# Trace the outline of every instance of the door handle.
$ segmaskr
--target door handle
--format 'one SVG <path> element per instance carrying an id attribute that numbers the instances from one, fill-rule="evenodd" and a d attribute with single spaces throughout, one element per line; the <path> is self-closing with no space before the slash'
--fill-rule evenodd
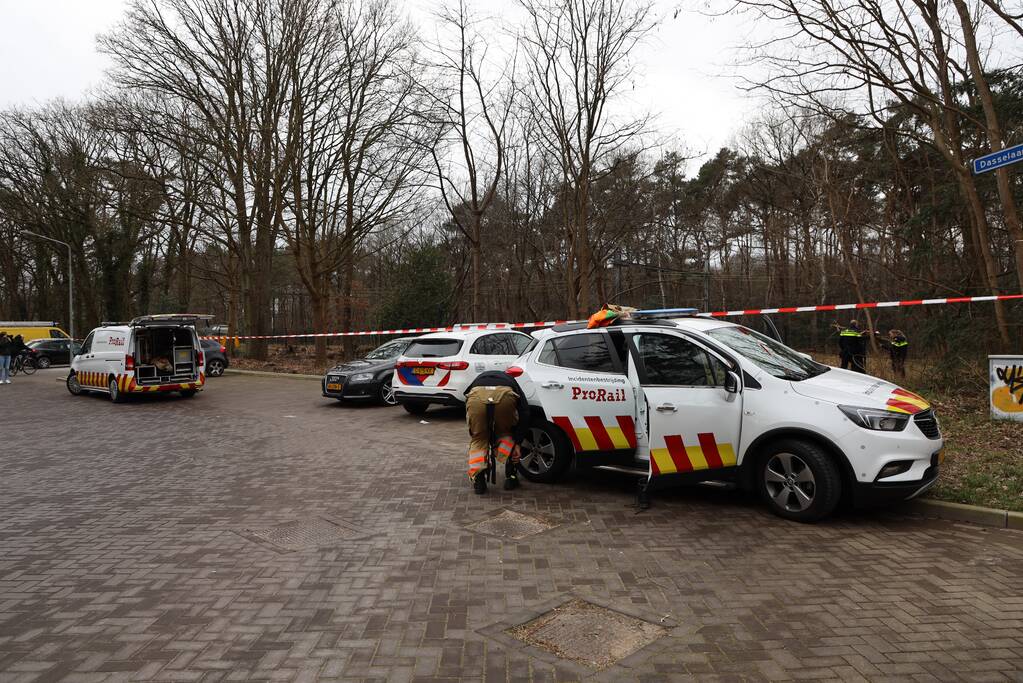
<path id="1" fill-rule="evenodd" d="M 564 384 L 554 381 L 548 381 L 540 384 L 541 388 L 552 389 L 560 389 L 564 387 Z"/>
<path id="2" fill-rule="evenodd" d="M 670 412 L 672 413 L 677 412 L 677 408 L 674 404 L 668 403 L 664 403 L 656 407 L 657 412 Z"/>

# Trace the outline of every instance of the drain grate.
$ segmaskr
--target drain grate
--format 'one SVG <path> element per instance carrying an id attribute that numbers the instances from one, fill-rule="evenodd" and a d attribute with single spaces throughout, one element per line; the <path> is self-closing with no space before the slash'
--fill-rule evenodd
<path id="1" fill-rule="evenodd" d="M 246 529 L 244 534 L 255 540 L 265 543 L 283 551 L 293 551 L 330 545 L 342 540 L 356 538 L 361 534 L 354 529 L 323 518 L 312 518 L 287 522 L 260 529 Z"/>
<path id="2" fill-rule="evenodd" d="M 664 636 L 669 630 L 665 627 L 578 599 L 574 599 L 552 609 L 527 623 L 508 629 L 506 633 L 525 643 L 596 670 L 604 669 Z"/>
<path id="3" fill-rule="evenodd" d="M 502 538 L 510 538 L 516 540 L 544 532 L 557 527 L 557 523 L 542 518 L 529 515 L 510 510 L 504 510 L 499 514 L 469 525 L 465 528 L 481 533 Z"/>

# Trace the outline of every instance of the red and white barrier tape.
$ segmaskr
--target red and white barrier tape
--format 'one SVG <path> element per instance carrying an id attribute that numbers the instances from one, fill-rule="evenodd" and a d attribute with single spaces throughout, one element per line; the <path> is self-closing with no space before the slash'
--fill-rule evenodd
<path id="1" fill-rule="evenodd" d="M 456 324 L 451 326 L 362 331 L 277 335 L 225 335 L 202 337 L 208 339 L 258 340 L 360 336 L 416 335 L 439 332 L 537 328 L 544 328 L 562 324 L 582 322 L 586 321 L 558 320 L 529 322 L 473 324 Z M 941 298 L 846 304 L 732 310 L 704 313 L 698 313 L 698 317 L 729 317 L 729 316 L 833 311 L 964 303 L 974 303 L 1023 299 L 1023 294 Z"/>

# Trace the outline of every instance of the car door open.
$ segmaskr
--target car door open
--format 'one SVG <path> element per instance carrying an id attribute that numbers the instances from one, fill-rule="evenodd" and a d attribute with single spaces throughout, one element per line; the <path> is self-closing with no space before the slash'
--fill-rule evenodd
<path id="1" fill-rule="evenodd" d="M 736 385 L 736 375 L 730 371 L 728 361 L 713 351 L 680 334 L 664 331 L 635 333 L 630 335 L 631 350 L 637 360 L 638 372 L 646 402 L 649 466 L 649 478 L 662 486 L 674 479 L 685 480 L 714 479 L 736 467 L 742 417 L 741 386 Z"/>

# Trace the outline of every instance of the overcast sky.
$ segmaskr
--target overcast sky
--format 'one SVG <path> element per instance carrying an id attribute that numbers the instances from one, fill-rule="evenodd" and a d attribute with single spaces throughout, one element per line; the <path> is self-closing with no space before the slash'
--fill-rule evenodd
<path id="1" fill-rule="evenodd" d="M 662 20 L 637 58 L 633 90 L 627 93 L 630 107 L 657 115 L 658 131 L 695 152 L 713 152 L 730 139 L 757 108 L 755 101 L 737 89 L 727 74 L 734 55 L 728 47 L 742 41 L 744 22 L 734 16 L 712 19 L 690 12 L 672 13 L 679 2 L 661 0 L 657 8 Z M 78 99 L 102 80 L 107 61 L 95 51 L 95 37 L 117 23 L 126 0 L 0 0 L 0 108 L 34 105 L 53 98 Z M 424 26 L 424 35 L 433 36 L 433 28 L 429 25 L 432 0 L 412 0 L 405 5 L 410 15 Z M 505 14 L 506 0 L 474 0 L 476 11 L 513 22 L 517 15 Z"/>

